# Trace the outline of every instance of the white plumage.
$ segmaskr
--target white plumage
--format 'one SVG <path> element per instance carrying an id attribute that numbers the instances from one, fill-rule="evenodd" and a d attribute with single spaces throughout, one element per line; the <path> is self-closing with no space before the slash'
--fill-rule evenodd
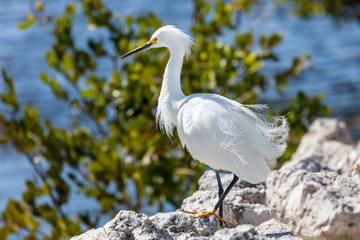
<path id="1" fill-rule="evenodd" d="M 165 47 L 170 50 L 170 57 L 165 71 L 156 114 L 156 120 L 161 129 L 171 137 L 175 126 L 183 147 L 186 147 L 194 159 L 201 161 L 216 170 L 228 170 L 234 173 L 234 178 L 224 192 L 218 171 L 216 173 L 219 189 L 219 199 L 213 210 L 209 212 L 202 211 L 200 217 L 215 215 L 220 220 L 220 227 L 224 224 L 222 207 L 223 201 L 239 178 L 254 184 L 264 181 L 270 169 L 272 161 L 282 155 L 286 148 L 286 141 L 289 131 L 287 122 L 284 117 L 267 117 L 252 110 L 265 109 L 265 105 L 254 105 L 246 106 L 217 94 L 194 94 L 186 97 L 181 90 L 180 78 L 182 65 L 184 56 L 190 54 L 193 43 L 193 39 L 174 26 L 164 26 L 156 31 L 149 42 L 138 48 L 122 56 L 124 58 L 139 51 L 150 48 Z M 196 214 L 200 212 L 184 210 L 184 212 Z M 219 215 L 215 214 L 219 208 Z"/>
<path id="2" fill-rule="evenodd" d="M 251 183 L 258 183 L 264 181 L 270 169 L 271 162 L 283 154 L 286 147 L 285 141 L 288 135 L 288 125 L 285 117 L 267 117 L 256 113 L 240 103 L 215 94 L 194 94 L 186 97 L 181 91 L 180 78 L 183 57 L 191 52 L 192 38 L 173 26 L 164 26 L 153 34 L 152 39 L 157 38 L 158 42 L 150 47 L 167 47 L 170 51 L 170 58 L 165 71 L 156 116 L 157 121 L 161 129 L 171 136 L 174 127 L 176 127 L 182 145 L 188 149 L 192 157 L 208 165 L 213 168 L 231 171 L 240 178 Z M 263 105 L 253 105 L 254 110 L 266 107 Z"/>
<path id="3" fill-rule="evenodd" d="M 267 175 L 270 170 L 270 161 L 275 159 L 282 154 L 286 146 L 283 139 L 287 134 L 286 130 L 266 120 L 245 107 L 239 103 L 214 94 L 196 94 L 185 98 L 184 103 L 180 107 L 177 116 L 177 131 L 183 146 L 186 146 L 192 156 L 197 159 L 215 169 L 221 169 L 231 171 L 240 178 L 251 183 L 257 183 L 265 181 Z M 286 125 L 285 119 L 273 119 Z"/>

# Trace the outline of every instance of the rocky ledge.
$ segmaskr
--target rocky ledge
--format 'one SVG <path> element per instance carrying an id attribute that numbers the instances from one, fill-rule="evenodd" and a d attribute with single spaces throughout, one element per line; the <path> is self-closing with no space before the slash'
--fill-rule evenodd
<path id="1" fill-rule="evenodd" d="M 72 238 L 72 240 L 93 239 L 107 240 L 130 239 L 229 239 L 279 239 L 283 240 L 298 239 L 338 240 L 355 239 L 360 239 L 360 142 L 356 145 L 352 141 L 344 123 L 333 119 L 323 118 L 314 121 L 308 132 L 303 138 L 293 158 L 280 169 L 270 173 L 265 184 L 254 185 L 241 181 L 237 183 L 224 201 L 224 217 L 227 224 L 226 228 L 220 229 L 218 220 L 213 216 L 197 219 L 191 214 L 184 213 L 179 210 L 167 213 L 158 213 L 152 216 L 130 211 L 120 211 L 115 218 L 100 228 L 90 230 L 78 236 Z M 213 171 L 206 171 L 199 181 L 199 190 L 184 200 L 181 208 L 192 211 L 201 210 L 211 210 L 218 198 L 217 193 L 217 182 Z M 228 186 L 232 178 L 232 174 L 222 174 L 223 186 Z"/>

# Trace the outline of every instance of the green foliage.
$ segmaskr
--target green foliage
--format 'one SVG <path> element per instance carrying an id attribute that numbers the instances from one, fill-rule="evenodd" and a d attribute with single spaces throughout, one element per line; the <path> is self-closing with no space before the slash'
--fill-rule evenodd
<path id="1" fill-rule="evenodd" d="M 360 21 L 360 0 L 319 0 L 315 1 L 311 0 L 277 0 L 281 3 L 289 2 L 293 5 L 291 8 L 294 13 L 303 17 L 309 17 L 313 15 L 321 15 L 325 14 L 329 15 L 335 19 L 338 20 L 356 19 Z"/>
<path id="2" fill-rule="evenodd" d="M 26 17 L 26 20 L 18 25 L 19 30 L 20 29 L 24 29 L 29 27 L 35 23 L 36 23 L 36 20 L 34 15 L 30 13 L 28 13 Z"/>
<path id="3" fill-rule="evenodd" d="M 76 6 L 75 2 L 68 4 L 60 16 L 53 18 L 46 15 L 41 1 L 36 3 L 33 10 L 34 22 L 29 20 L 19 26 L 24 28 L 36 22 L 42 24 L 51 31 L 54 40 L 51 48 L 46 53 L 47 62 L 52 71 L 39 73 L 40 80 L 49 87 L 57 98 L 67 103 L 70 109 L 76 109 L 91 122 L 82 123 L 74 116 L 72 129 L 54 127 L 49 120 L 40 117 L 36 107 L 28 105 L 22 106 L 18 103 L 12 79 L 3 68 L 1 77 L 6 87 L 0 94 L 2 107 L 0 114 L 0 144 L 10 144 L 27 158 L 37 177 L 26 182 L 26 188 L 21 201 L 10 200 L 2 215 L 0 234 L 5 240 L 10 234 L 20 234 L 26 239 L 64 239 L 81 232 L 81 226 L 90 228 L 96 226 L 99 218 L 105 214 L 113 215 L 121 208 L 143 211 L 147 206 L 156 206 L 162 211 L 165 201 L 177 207 L 182 199 L 196 188 L 196 181 L 205 167 L 191 158 L 182 148 L 176 137 L 171 141 L 156 128 L 154 121 L 155 108 L 160 90 L 163 71 L 165 67 L 167 52 L 163 50 L 153 50 L 155 54 L 141 53 L 135 55 L 133 61 L 122 62 L 119 70 L 119 56 L 146 42 L 154 31 L 163 24 L 155 15 L 118 17 L 99 0 L 82 0 L 82 9 L 92 27 L 101 28 L 109 32 L 109 39 L 100 40 L 88 39 L 86 49 L 77 48 L 73 28 Z M 189 61 L 185 61 L 182 74 L 184 92 L 188 94 L 199 92 L 215 92 L 248 104 L 256 103 L 260 92 L 270 88 L 274 81 L 279 92 L 285 89 L 289 78 L 295 77 L 310 64 L 306 55 L 294 59 L 288 68 L 271 77 L 264 69 L 265 63 L 277 61 L 278 57 L 272 49 L 281 42 L 281 35 L 277 33 L 255 37 L 252 31 L 242 32 L 237 31 L 237 11 L 248 11 L 256 1 L 235 1 L 229 4 L 219 0 L 214 3 L 203 0 L 196 0 L 194 4 L 195 23 L 191 28 L 192 34 L 196 39 L 197 47 Z M 290 147 L 281 162 L 289 158 L 310 120 L 316 116 L 328 114 L 329 109 L 321 105 L 321 96 L 310 98 L 302 92 L 277 114 L 288 114 L 291 127 Z M 80 213 L 70 216 L 65 212 L 66 205 L 70 200 L 70 186 L 76 186 L 76 190 L 96 200 L 102 208 L 98 214 Z M 105 75 L 98 72 L 99 61 L 106 62 L 113 68 Z M 223 43 L 222 35 L 225 31 L 232 34 L 230 43 Z M 111 43 L 111 50 L 105 47 L 105 43 Z M 51 230 L 43 231 L 44 225 Z M 57 78 L 65 80 L 60 83 Z"/>

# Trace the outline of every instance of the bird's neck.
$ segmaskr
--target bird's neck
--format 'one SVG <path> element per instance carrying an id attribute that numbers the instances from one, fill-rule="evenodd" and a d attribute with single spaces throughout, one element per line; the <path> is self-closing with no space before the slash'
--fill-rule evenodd
<path id="1" fill-rule="evenodd" d="M 184 53 L 176 49 L 169 49 L 170 51 L 170 57 L 167 65 L 165 70 L 162 85 L 159 100 L 159 104 L 163 102 L 170 101 L 174 101 L 172 100 L 178 101 L 185 97 L 181 89 L 181 82 L 180 80 L 181 70 L 183 62 Z"/>
<path id="2" fill-rule="evenodd" d="M 165 131 L 169 136 L 172 136 L 173 128 L 175 127 L 178 110 L 179 105 L 181 100 L 185 98 L 185 96 L 182 91 L 181 88 L 180 78 L 182 65 L 183 61 L 184 53 L 176 49 L 170 49 L 170 57 L 164 73 L 163 81 L 160 94 L 158 101 L 158 105 L 156 115 L 156 120 L 161 130 Z"/>

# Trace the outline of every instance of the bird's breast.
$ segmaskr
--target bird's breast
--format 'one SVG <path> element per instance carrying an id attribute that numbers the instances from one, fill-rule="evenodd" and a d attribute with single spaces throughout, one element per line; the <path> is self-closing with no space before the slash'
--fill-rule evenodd
<path id="1" fill-rule="evenodd" d="M 165 131 L 168 135 L 172 135 L 173 128 L 178 125 L 177 124 L 177 119 L 178 111 L 179 101 L 171 100 L 168 99 L 164 100 L 160 100 L 158 104 L 156 115 L 156 119 L 161 129 Z"/>

